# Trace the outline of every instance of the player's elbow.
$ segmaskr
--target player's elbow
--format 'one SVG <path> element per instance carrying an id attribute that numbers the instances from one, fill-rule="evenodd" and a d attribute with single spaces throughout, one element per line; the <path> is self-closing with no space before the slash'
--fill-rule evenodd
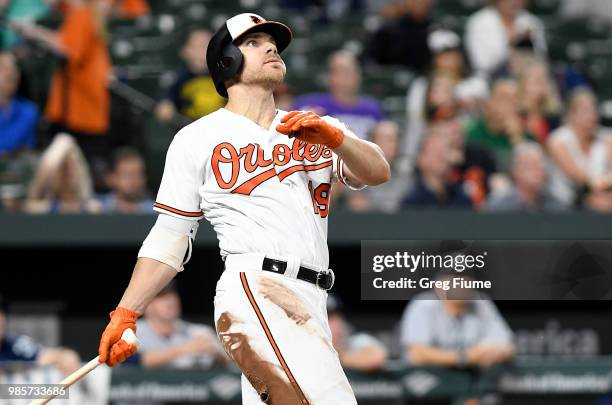
<path id="1" fill-rule="evenodd" d="M 383 158 L 376 164 L 375 170 L 372 171 L 371 176 L 367 180 L 366 184 L 370 186 L 376 186 L 385 183 L 389 181 L 391 177 L 391 171 L 389 163 Z"/>

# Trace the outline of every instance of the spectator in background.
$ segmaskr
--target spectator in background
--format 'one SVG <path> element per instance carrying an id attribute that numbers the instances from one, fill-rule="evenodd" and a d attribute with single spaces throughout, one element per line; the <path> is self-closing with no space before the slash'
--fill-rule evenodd
<path id="1" fill-rule="evenodd" d="M 75 371 L 81 366 L 79 357 L 77 353 L 70 349 L 61 347 L 49 348 L 43 348 L 28 336 L 12 336 L 7 333 L 7 320 L 5 304 L 0 295 L 0 369 L 2 369 L 3 363 L 14 362 L 33 362 L 40 366 L 54 365 L 65 375 L 69 375 Z"/>
<path id="2" fill-rule="evenodd" d="M 177 77 L 168 89 L 156 108 L 156 118 L 163 122 L 176 121 L 179 114 L 192 120 L 198 119 L 224 106 L 225 101 L 216 91 L 206 63 L 205 51 L 212 36 L 210 31 L 198 28 L 190 31 L 181 50 L 180 55 L 186 65 L 177 73 Z"/>
<path id="3" fill-rule="evenodd" d="M 20 210 L 21 203 L 26 194 L 27 187 L 36 164 L 36 154 L 31 152 L 37 141 L 37 131 L 39 112 L 35 104 L 15 95 L 20 81 L 20 74 L 14 56 L 7 52 L 0 52 L 0 209 L 4 211 L 16 212 Z"/>
<path id="4" fill-rule="evenodd" d="M 138 336 L 140 340 L 139 348 L 140 362 L 142 366 L 147 368 L 166 367 L 182 369 L 207 369 L 226 362 L 227 358 L 219 342 L 213 329 L 208 326 L 190 323 L 180 320 L 181 310 L 180 298 L 173 281 L 168 286 L 161 290 L 146 308 L 143 319 L 137 322 Z"/>
<path id="5" fill-rule="evenodd" d="M 0 158 L 4 155 L 16 153 L 21 150 L 33 148 L 36 144 L 39 113 L 38 109 L 34 103 L 19 97 L 15 96 L 20 80 L 20 73 L 14 56 L 10 53 L 3 51 L 0 55 Z"/>
<path id="6" fill-rule="evenodd" d="M 148 15 L 150 12 L 150 8 L 147 0 L 108 0 L 112 2 L 113 14 L 118 17 L 123 18 L 132 19 L 136 19 Z"/>
<path id="7" fill-rule="evenodd" d="M 579 1 L 571 0 L 562 0 L 560 13 L 565 17 L 589 17 L 601 20 L 603 19 L 608 21 L 612 21 L 612 9 L 610 6 L 609 0 L 583 0 Z"/>
<path id="8" fill-rule="evenodd" d="M 409 109 L 407 119 L 407 130 L 404 145 L 404 150 L 410 164 L 413 165 L 416 159 L 422 140 L 429 125 L 437 121 L 444 120 L 454 116 L 458 113 L 458 105 L 455 95 L 455 90 L 461 78 L 455 74 L 445 70 L 436 70 L 431 73 L 429 78 L 422 80 L 425 85 L 423 96 L 420 106 L 411 104 L 417 100 L 409 100 Z M 418 96 L 411 93 L 409 97 L 414 96 Z M 420 91 L 415 89 L 416 92 Z"/>
<path id="9" fill-rule="evenodd" d="M 52 125 L 52 133 L 67 132 L 74 136 L 85 156 L 91 164 L 95 177 L 99 177 L 105 169 L 109 145 L 106 134 L 109 127 L 110 113 L 110 97 L 107 85 L 109 79 L 111 64 L 106 42 L 107 36 L 105 24 L 105 18 L 98 0 L 68 0 L 64 2 L 64 21 L 56 32 L 36 25 L 22 22 L 13 25 L 21 35 L 42 44 L 55 55 L 66 60 L 57 67 L 52 80 L 46 107 L 46 116 Z"/>
<path id="10" fill-rule="evenodd" d="M 542 149 L 537 143 L 527 142 L 516 146 L 514 153 L 514 159 L 512 169 L 513 184 L 511 188 L 493 194 L 489 199 L 485 208 L 489 211 L 526 211 L 530 212 L 543 211 L 563 211 L 565 207 L 546 190 L 548 176 L 546 162 L 546 157 Z"/>
<path id="11" fill-rule="evenodd" d="M 102 211 L 108 213 L 132 214 L 139 213 L 153 213 L 153 201 L 146 196 L 146 184 L 145 163 L 143 158 L 136 150 L 126 147 L 117 150 L 114 154 L 112 169 L 107 178 L 108 187 L 112 191 L 100 199 L 101 207 Z"/>
<path id="12" fill-rule="evenodd" d="M 417 160 L 417 176 L 414 186 L 401 203 L 403 208 L 416 207 L 426 207 L 439 208 L 443 207 L 464 208 L 472 208 L 472 203 L 465 190 L 462 182 L 450 182 L 450 176 L 452 168 L 449 157 L 449 139 L 439 132 L 437 125 L 432 125 L 425 138 Z"/>
<path id="13" fill-rule="evenodd" d="M 546 55 L 547 47 L 543 25 L 540 20 L 525 9 L 526 0 L 492 0 L 492 4 L 473 14 L 467 21 L 465 39 L 466 47 L 472 66 L 476 72 L 487 77 L 508 62 L 513 49 L 524 47 L 532 49 L 535 54 L 542 57 Z"/>
<path id="14" fill-rule="evenodd" d="M 408 170 L 403 159 L 399 155 L 399 138 L 400 128 L 394 121 L 380 121 L 373 129 L 370 135 L 370 140 L 379 146 L 390 165 L 392 173 L 391 178 L 388 182 L 380 186 L 369 188 L 364 190 L 367 194 L 370 210 L 391 213 L 398 211 L 402 199 L 410 187 L 410 180 L 407 174 Z"/>
<path id="15" fill-rule="evenodd" d="M 387 351 L 383 344 L 376 338 L 366 333 L 354 333 L 351 327 L 347 322 L 342 311 L 342 304 L 338 298 L 334 295 L 330 294 L 327 300 L 327 310 L 329 325 L 332 337 L 332 343 L 335 349 L 338 353 L 341 365 L 346 368 L 366 372 L 370 372 L 380 370 L 384 368 L 388 355 Z"/>
<path id="16" fill-rule="evenodd" d="M 449 146 L 448 158 L 452 167 L 450 177 L 450 182 L 464 182 L 466 191 L 469 196 L 475 209 L 481 206 L 485 203 L 489 190 L 489 180 L 494 176 L 497 171 L 496 163 L 493 155 L 488 149 L 480 145 L 467 142 L 465 134 L 463 130 L 461 120 L 455 117 L 437 124 L 435 130 L 448 140 Z"/>
<path id="17" fill-rule="evenodd" d="M 511 79 L 498 79 L 493 84 L 490 98 L 485 107 L 485 112 L 483 117 L 468 124 L 466 130 L 468 137 L 468 141 L 481 145 L 488 148 L 495 153 L 498 166 L 501 170 L 506 171 L 510 169 L 511 152 L 514 145 L 533 138 L 525 129 L 519 110 L 517 82 Z"/>
<path id="18" fill-rule="evenodd" d="M 403 313 L 400 326 L 401 342 L 405 349 L 405 355 L 411 365 L 431 365 L 451 367 L 461 367 L 472 366 L 487 367 L 497 363 L 509 360 L 513 355 L 512 332 L 492 301 L 475 291 L 466 289 L 461 291 L 456 288 L 448 291 L 438 289 L 422 292 L 411 300 Z M 457 275 L 439 270 L 435 280 L 452 282 Z M 465 278 L 470 276 L 460 275 Z"/>
<path id="19" fill-rule="evenodd" d="M 489 367 L 508 361 L 514 356 L 514 349 L 512 341 L 513 334 L 491 300 L 474 290 L 453 288 L 448 291 L 436 288 L 416 295 L 408 304 L 403 314 L 400 325 L 400 340 L 404 348 L 407 361 L 414 366 L 431 366 L 461 368 L 468 368 L 481 371 L 479 377 L 489 379 L 499 377 L 493 372 L 489 372 Z M 436 274 L 436 281 L 452 283 L 452 279 L 459 276 L 453 269 L 449 272 L 438 270 Z M 479 403 L 476 398 L 472 398 L 464 404 Z M 460 277 L 467 278 L 471 277 L 462 273 Z"/>
<path id="20" fill-rule="evenodd" d="M 49 11 L 48 4 L 53 0 L 0 0 L 0 15 L 4 16 L 8 22 L 23 21 L 36 21 L 46 16 Z M 19 40 L 18 36 L 10 29 L 0 28 L 0 50 L 4 50 L 9 49 L 18 44 Z"/>
<path id="21" fill-rule="evenodd" d="M 567 206 L 576 206 L 583 202 L 590 208 L 600 211 L 612 211 L 612 187 L 611 164 L 612 159 L 611 134 L 600 127 L 596 96 L 589 89 L 579 88 L 574 91 L 569 98 L 567 106 L 566 124 L 552 133 L 548 142 L 548 149 L 554 164 L 551 175 L 551 193 Z"/>
<path id="22" fill-rule="evenodd" d="M 520 112 L 523 117 L 526 130 L 535 136 L 536 140 L 541 143 L 545 143 L 551 131 L 557 128 L 560 124 L 561 106 L 559 95 L 554 82 L 551 77 L 548 64 L 542 60 L 536 59 L 532 59 L 523 68 L 519 74 L 518 83 Z"/>
<path id="23" fill-rule="evenodd" d="M 438 72 L 458 79 L 465 76 L 467 70 L 461 49 L 461 42 L 459 36 L 452 31 L 442 30 L 436 30 L 428 36 L 428 46 L 433 55 L 430 75 L 423 75 L 415 79 L 409 87 L 407 97 L 406 136 L 403 149 L 413 163 L 427 125 L 426 118 L 428 89 L 430 89 L 430 81 Z"/>
<path id="24" fill-rule="evenodd" d="M 329 93 L 318 93 L 305 95 L 297 99 L 292 110 L 310 110 L 320 115 L 328 115 L 333 116 L 341 120 L 358 136 L 366 140 L 368 135 L 377 122 L 383 119 L 384 115 L 382 107 L 376 99 L 360 95 L 361 77 L 361 70 L 358 62 L 353 53 L 341 50 L 333 53 L 328 60 L 327 82 Z"/>
<path id="25" fill-rule="evenodd" d="M 346 194 L 346 208 L 350 211 L 358 213 L 368 212 L 372 207 L 369 197 L 368 193 L 364 190 L 356 190 Z"/>
<path id="26" fill-rule="evenodd" d="M 428 45 L 428 37 L 432 22 L 431 15 L 433 0 L 404 0 L 404 14 L 395 20 L 385 25 L 374 34 L 367 52 L 368 56 L 375 62 L 381 65 L 401 65 L 417 71 L 421 71 L 428 67 L 431 61 L 431 52 Z"/>
<path id="27" fill-rule="evenodd" d="M 96 213 L 100 211 L 99 203 L 94 199 L 92 181 L 86 162 L 78 146 L 72 137 L 66 134 L 58 134 L 43 154 L 30 188 L 25 206 L 26 211 L 32 213 Z"/>

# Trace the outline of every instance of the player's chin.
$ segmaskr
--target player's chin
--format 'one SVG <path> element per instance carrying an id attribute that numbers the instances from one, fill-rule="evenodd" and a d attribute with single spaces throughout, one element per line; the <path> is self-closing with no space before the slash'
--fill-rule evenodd
<path id="1" fill-rule="evenodd" d="M 274 86 L 281 84 L 284 80 L 285 76 L 285 72 L 283 71 L 279 71 L 275 72 L 271 72 L 265 75 L 265 77 L 263 81 L 270 85 Z"/>

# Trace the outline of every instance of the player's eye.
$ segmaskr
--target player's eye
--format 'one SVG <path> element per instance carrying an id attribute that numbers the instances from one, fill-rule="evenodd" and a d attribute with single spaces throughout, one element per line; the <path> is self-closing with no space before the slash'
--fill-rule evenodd
<path id="1" fill-rule="evenodd" d="M 253 39 L 247 41 L 247 45 L 252 46 L 257 45 L 257 41 Z"/>

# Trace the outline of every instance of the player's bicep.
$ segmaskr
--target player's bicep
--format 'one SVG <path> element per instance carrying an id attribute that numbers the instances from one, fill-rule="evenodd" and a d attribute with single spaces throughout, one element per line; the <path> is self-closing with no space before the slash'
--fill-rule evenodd
<path id="1" fill-rule="evenodd" d="M 167 153 L 164 171 L 154 207 L 156 211 L 183 219 L 201 219 L 203 216 L 200 206 L 200 197 L 199 190 L 203 180 L 202 168 L 196 163 L 188 144 L 188 139 L 184 136 L 177 134 L 171 144 Z"/>

